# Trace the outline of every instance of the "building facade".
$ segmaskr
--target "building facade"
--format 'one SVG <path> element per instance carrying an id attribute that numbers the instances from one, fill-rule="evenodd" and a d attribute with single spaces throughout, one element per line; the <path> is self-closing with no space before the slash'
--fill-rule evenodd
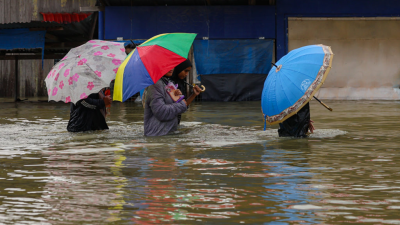
<path id="1" fill-rule="evenodd" d="M 354 0 L 350 1 L 340 0 L 235 0 L 153 0 L 101 0 L 34 0 L 27 4 L 21 0 L 5 0 L 0 2 L 5 7 L 0 7 L 0 30 L 2 24 L 43 20 L 41 12 L 79 12 L 81 6 L 105 6 L 104 12 L 99 10 L 95 38 L 110 40 L 120 39 L 142 41 L 160 33 L 189 32 L 198 33 L 191 56 L 197 68 L 192 72 L 192 82 L 198 78 L 209 85 L 217 84 L 215 89 L 223 89 L 219 93 L 211 91 L 212 95 L 226 96 L 216 100 L 253 100 L 257 95 L 271 65 L 269 61 L 276 62 L 289 51 L 305 45 L 316 44 L 323 44 L 331 46 L 334 53 L 333 67 L 318 96 L 323 99 L 400 99 L 400 67 L 397 62 L 400 58 L 400 2 L 396 0 Z M 52 59 L 45 61 L 43 68 L 39 65 L 41 60 L 18 62 L 21 75 L 19 83 L 21 97 L 46 96 L 43 80 L 53 63 Z M 1 60 L 0 65 L 0 97 L 8 97 L 12 94 L 14 71 L 13 61 Z M 235 84 L 247 82 L 244 88 Z M 262 53 L 253 50 L 261 48 L 266 52 Z M 232 89 L 243 88 L 238 92 Z M 238 46 L 234 52 L 232 46 Z"/>
<path id="2" fill-rule="evenodd" d="M 400 30 L 400 2 L 395 0 L 374 1 L 370 0 L 355 0 L 351 1 L 337 0 L 316 0 L 236 1 L 237 5 L 227 4 L 226 1 L 211 0 L 201 4 L 194 0 L 191 5 L 185 1 L 181 1 L 181 5 L 152 5 L 140 4 L 129 6 L 122 0 L 106 7 L 104 21 L 104 39 L 115 39 L 119 37 L 126 39 L 146 39 L 159 33 L 170 32 L 192 32 L 198 34 L 197 39 L 211 42 L 217 40 L 252 40 L 257 39 L 274 41 L 273 57 L 278 60 L 289 51 L 302 46 L 313 44 L 323 44 L 331 46 L 335 55 L 332 70 L 318 96 L 324 99 L 399 99 L 400 69 L 398 62 L 400 58 Z M 252 72 L 244 76 L 250 77 Z M 268 63 L 264 67 L 271 67 Z M 204 77 L 209 74 L 200 74 Z M 240 82 L 239 78 L 234 82 Z"/>

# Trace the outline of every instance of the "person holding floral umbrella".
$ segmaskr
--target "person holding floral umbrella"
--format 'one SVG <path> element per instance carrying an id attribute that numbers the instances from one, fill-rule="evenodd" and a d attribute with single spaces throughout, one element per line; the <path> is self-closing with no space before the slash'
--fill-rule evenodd
<path id="1" fill-rule="evenodd" d="M 73 132 L 104 129 L 108 129 L 104 116 L 104 106 L 111 103 L 111 97 L 104 97 L 103 89 L 109 87 L 112 80 L 114 80 L 119 67 L 126 56 L 125 49 L 123 43 L 112 42 L 100 40 L 91 40 L 86 43 L 70 50 L 66 56 L 52 68 L 45 80 L 48 91 L 49 101 L 63 101 L 66 103 L 71 103 L 71 117 L 66 130 Z"/>
<path id="2" fill-rule="evenodd" d="M 106 105 L 110 105 L 112 100 L 110 96 L 105 96 L 102 90 L 99 93 L 91 94 L 85 99 L 83 99 L 74 104 L 71 103 L 70 119 L 68 123 L 67 130 L 70 132 L 76 132 L 96 130 L 100 130 L 109 129 L 105 119 L 107 111 L 106 110 Z"/>

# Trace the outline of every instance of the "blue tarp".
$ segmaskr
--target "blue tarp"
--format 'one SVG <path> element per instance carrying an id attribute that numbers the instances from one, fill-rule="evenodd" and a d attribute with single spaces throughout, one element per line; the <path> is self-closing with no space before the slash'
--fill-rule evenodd
<path id="1" fill-rule="evenodd" d="M 0 49 L 10 50 L 15 49 L 31 49 L 40 48 L 44 49 L 45 41 L 45 35 L 46 31 L 31 31 L 30 32 L 28 28 L 24 29 L 4 29 L 0 30 Z"/>
<path id="2" fill-rule="evenodd" d="M 107 6 L 105 9 L 105 39 L 116 39 L 121 36 L 125 39 L 147 39 L 159 34 L 164 33 L 182 32 L 189 33 L 198 33 L 197 38 L 208 37 L 211 39 L 236 38 L 256 38 L 263 37 L 267 39 L 271 39 L 275 38 L 275 6 L 260 5 L 254 6 L 249 6 L 242 5 L 240 6 L 128 6 Z"/>
<path id="3" fill-rule="evenodd" d="M 245 39 L 241 40 L 195 40 L 194 45 L 194 55 L 198 75 L 221 74 L 268 74 L 271 67 L 273 48 L 273 40 L 257 39 Z"/>
<path id="4" fill-rule="evenodd" d="M 43 61 L 45 42 L 45 37 L 46 31 L 31 31 L 27 28 L 22 29 L 0 29 L 0 49 L 4 50 L 23 49 L 31 49 L 42 48 L 42 61 Z"/>

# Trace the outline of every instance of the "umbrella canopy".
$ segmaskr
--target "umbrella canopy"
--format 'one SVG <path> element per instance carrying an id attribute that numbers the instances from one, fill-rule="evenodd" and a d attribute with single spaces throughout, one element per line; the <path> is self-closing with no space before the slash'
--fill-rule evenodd
<path id="1" fill-rule="evenodd" d="M 118 68 L 126 57 L 126 55 L 123 43 L 95 40 L 91 40 L 81 46 L 71 49 L 65 57 L 53 67 L 45 80 L 48 91 L 49 100 L 69 102 L 75 103 L 81 99 L 85 99 L 89 94 L 98 92 L 103 88 L 109 86 L 111 81 L 115 78 Z"/>
<path id="2" fill-rule="evenodd" d="M 197 34 L 185 33 L 168 33 L 166 34 L 161 34 L 150 39 L 143 43 L 130 53 L 118 70 L 117 75 L 115 80 L 113 100 L 121 101 L 123 102 L 146 87 L 154 84 L 164 75 L 170 70 L 182 62 L 186 60 L 190 49 L 196 35 Z"/>
<path id="3" fill-rule="evenodd" d="M 280 123 L 298 112 L 314 95 L 322 85 L 326 78 L 331 68 L 333 58 L 333 54 L 329 46 L 321 45 L 310 45 L 293 50 L 283 57 L 276 63 L 276 67 L 272 67 L 265 81 L 262 96 L 262 110 L 266 123 L 270 124 L 275 124 Z"/>

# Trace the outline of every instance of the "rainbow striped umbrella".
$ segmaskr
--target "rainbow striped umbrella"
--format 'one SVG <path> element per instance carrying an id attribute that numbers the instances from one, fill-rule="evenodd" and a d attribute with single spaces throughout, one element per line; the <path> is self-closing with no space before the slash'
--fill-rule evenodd
<path id="1" fill-rule="evenodd" d="M 170 70 L 187 59 L 190 48 L 197 34 L 185 33 L 168 33 L 166 34 L 161 34 L 150 39 L 140 45 L 132 52 L 128 56 L 124 61 L 119 68 L 115 79 L 113 100 L 124 102 L 132 96 L 148 86 L 155 84 L 158 80 Z"/>

